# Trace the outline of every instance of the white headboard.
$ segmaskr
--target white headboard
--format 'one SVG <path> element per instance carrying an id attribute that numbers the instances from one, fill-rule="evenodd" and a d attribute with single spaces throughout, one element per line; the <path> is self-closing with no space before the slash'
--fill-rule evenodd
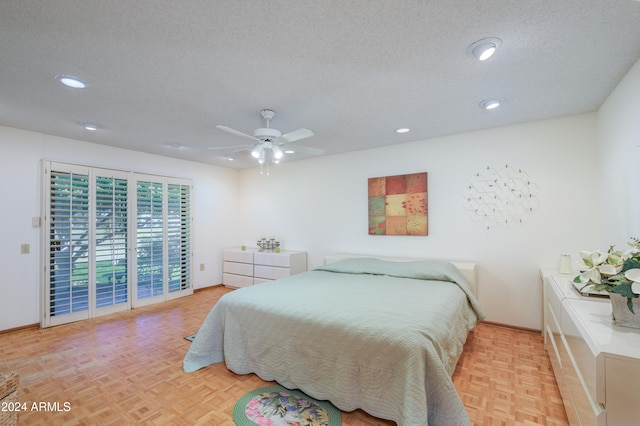
<path id="1" fill-rule="evenodd" d="M 329 264 L 341 260 L 349 258 L 363 258 L 361 257 L 373 258 L 390 261 L 404 262 L 409 261 L 414 261 L 427 260 L 429 259 L 410 258 L 388 257 L 384 256 L 360 254 L 335 254 L 326 256 L 325 257 L 325 264 Z M 459 270 L 467 281 L 474 295 L 478 295 L 477 290 L 476 263 L 471 262 L 448 261 L 452 264 Z"/>

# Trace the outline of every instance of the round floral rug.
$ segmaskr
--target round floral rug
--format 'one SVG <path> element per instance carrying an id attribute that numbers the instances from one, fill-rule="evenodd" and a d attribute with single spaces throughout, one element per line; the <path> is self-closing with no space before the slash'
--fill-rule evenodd
<path id="1" fill-rule="evenodd" d="M 278 385 L 255 389 L 238 400 L 233 409 L 233 420 L 237 426 L 251 426 L 255 425 L 266 426 L 338 426 L 342 424 L 340 411 L 327 401 L 318 401 L 297 390 L 290 390 Z"/>

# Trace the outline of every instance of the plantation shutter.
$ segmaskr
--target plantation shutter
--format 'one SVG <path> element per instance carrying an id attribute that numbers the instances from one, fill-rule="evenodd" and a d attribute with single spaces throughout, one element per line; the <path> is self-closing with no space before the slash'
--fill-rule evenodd
<path id="1" fill-rule="evenodd" d="M 164 299 L 164 245 L 165 240 L 164 223 L 164 186 L 161 181 L 139 180 L 136 183 L 137 192 L 136 201 L 137 208 L 136 217 L 137 240 L 136 253 L 137 281 L 137 301 L 148 299 L 145 303 L 135 303 L 138 306 Z"/>
<path id="2" fill-rule="evenodd" d="M 144 175 L 136 175 L 136 209 L 135 213 L 136 227 L 135 267 L 136 271 L 136 295 L 133 301 L 133 306 L 141 306 L 186 295 L 192 293 L 191 278 L 192 258 L 191 247 L 191 182 L 187 180 Z"/>
<path id="3" fill-rule="evenodd" d="M 167 188 L 168 211 L 167 216 L 168 250 L 168 290 L 170 297 L 191 288 L 191 185 L 184 183 L 168 183 Z"/>
<path id="4" fill-rule="evenodd" d="M 51 325 L 88 318 L 89 314 L 89 225 L 89 174 L 87 168 L 68 166 L 58 170 L 50 170 L 48 184 L 49 191 L 47 209 L 49 228 L 48 260 L 45 270 L 48 283 L 45 293 L 45 317 Z"/>
<path id="5" fill-rule="evenodd" d="M 191 209 L 191 181 L 185 180 L 43 161 L 43 242 L 45 257 L 43 288 L 43 327 L 80 320 L 192 294 Z"/>
<path id="6" fill-rule="evenodd" d="M 106 313 L 129 308 L 128 237 L 128 176 L 103 170 L 96 171 L 95 186 L 95 236 L 94 240 L 95 254 L 95 308 Z"/>

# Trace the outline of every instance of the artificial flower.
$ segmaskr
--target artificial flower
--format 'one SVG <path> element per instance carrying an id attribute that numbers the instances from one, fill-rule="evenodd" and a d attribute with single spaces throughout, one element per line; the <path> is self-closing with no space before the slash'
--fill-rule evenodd
<path id="1" fill-rule="evenodd" d="M 607 252 L 603 254 L 600 250 L 590 251 L 580 251 L 581 262 L 580 274 L 574 278 L 573 282 L 587 285 L 592 284 L 595 290 L 604 290 L 610 293 L 617 293 L 626 297 L 629 310 L 634 313 L 632 299 L 640 297 L 640 239 L 632 237 L 629 243 L 632 249 L 625 251 L 615 250 L 614 246 L 610 246 Z"/>

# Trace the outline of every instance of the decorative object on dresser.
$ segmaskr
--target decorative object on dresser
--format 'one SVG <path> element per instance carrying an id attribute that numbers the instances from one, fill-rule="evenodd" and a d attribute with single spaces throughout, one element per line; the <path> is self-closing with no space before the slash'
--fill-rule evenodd
<path id="1" fill-rule="evenodd" d="M 571 257 L 571 255 L 567 254 L 562 254 L 560 260 L 560 268 L 559 272 L 562 274 L 569 274 L 573 273 L 573 267 Z"/>
<path id="2" fill-rule="evenodd" d="M 278 237 L 271 237 L 267 238 L 266 236 L 263 236 L 258 239 L 257 244 L 261 251 L 274 252 L 272 251 L 279 252 L 280 250 L 280 242 Z"/>
<path id="3" fill-rule="evenodd" d="M 640 328 L 640 298 L 635 298 L 631 299 L 619 294 L 611 293 L 610 297 L 612 308 L 612 316 L 615 324 L 621 326 L 636 328 Z M 631 307 L 629 307 L 629 301 L 631 301 Z"/>
<path id="4" fill-rule="evenodd" d="M 307 252 L 282 250 L 279 252 L 263 252 L 256 248 L 230 248 L 223 251 L 223 285 L 234 288 L 245 287 L 285 277 L 303 272 L 307 270 Z"/>
<path id="5" fill-rule="evenodd" d="M 545 344 L 562 397 L 570 425 L 624 426 L 640 424 L 640 393 L 637 388 L 640 381 L 640 332 L 632 329 L 615 326 L 611 316 L 611 304 L 607 298 L 586 297 L 578 292 L 568 276 L 551 271 L 542 270 L 544 315 L 543 326 Z"/>
<path id="6" fill-rule="evenodd" d="M 630 249 L 626 251 L 616 250 L 613 245 L 604 253 L 598 250 L 592 252 L 580 251 L 581 261 L 580 274 L 574 278 L 573 282 L 578 285 L 581 292 L 588 287 L 597 292 L 605 291 L 610 294 L 612 306 L 612 313 L 615 325 L 640 328 L 640 240 L 632 237 L 629 243 Z M 622 303 L 626 304 L 627 312 L 622 309 Z"/>

